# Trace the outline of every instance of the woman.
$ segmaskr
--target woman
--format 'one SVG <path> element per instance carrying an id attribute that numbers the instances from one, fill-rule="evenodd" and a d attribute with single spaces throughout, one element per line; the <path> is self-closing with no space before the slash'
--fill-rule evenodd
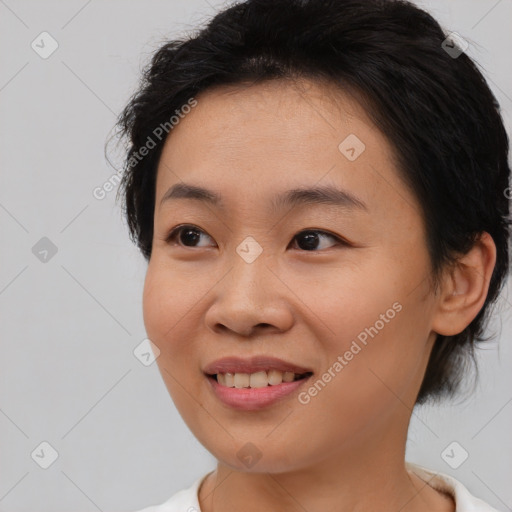
<path id="1" fill-rule="evenodd" d="M 391 0 L 249 0 L 220 11 L 205 28 L 186 40 L 170 41 L 157 51 L 139 89 L 123 112 L 119 124 L 130 144 L 121 188 L 131 235 L 148 262 L 144 293 L 144 323 L 168 391 L 189 429 L 218 460 L 217 468 L 159 506 L 147 508 L 143 512 L 200 511 L 388 510 L 406 512 L 493 511 L 455 479 L 404 461 L 407 430 L 414 405 L 454 395 L 477 342 L 483 339 L 484 326 L 508 272 L 509 206 L 506 192 L 509 178 L 508 140 L 495 98 L 456 34 L 447 36 L 431 16 L 407 2 Z"/>

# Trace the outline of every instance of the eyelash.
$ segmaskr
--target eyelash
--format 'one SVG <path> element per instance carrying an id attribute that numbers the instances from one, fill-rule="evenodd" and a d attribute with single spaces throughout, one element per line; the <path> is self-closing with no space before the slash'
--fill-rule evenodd
<path id="1" fill-rule="evenodd" d="M 325 235 L 335 240 L 338 245 L 345 246 L 349 246 L 349 243 L 344 240 L 336 235 L 332 234 L 327 231 L 315 229 L 305 229 L 296 234 L 292 240 L 295 240 L 300 234 L 309 233 L 315 233 Z M 202 230 L 193 225 L 182 225 L 174 228 L 170 231 L 165 240 L 169 244 L 175 240 L 176 238 L 183 230 L 188 229 L 192 230 L 208 235 Z M 306 252 L 321 252 L 317 250 L 313 250 L 311 251 L 303 251 Z M 188 248 L 193 249 L 194 247 L 182 246 Z"/>

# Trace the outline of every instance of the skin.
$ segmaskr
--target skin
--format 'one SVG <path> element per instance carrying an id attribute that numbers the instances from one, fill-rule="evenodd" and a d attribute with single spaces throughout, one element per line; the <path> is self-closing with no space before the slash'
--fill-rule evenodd
<path id="1" fill-rule="evenodd" d="M 157 174 L 153 248 L 144 286 L 143 309 L 147 334 L 161 352 L 157 362 L 170 395 L 190 430 L 219 463 L 198 491 L 202 511 L 366 511 L 383 510 L 407 512 L 454 511 L 454 502 L 405 469 L 404 460 L 408 425 L 436 334 L 452 335 L 461 332 L 483 307 L 497 251 L 491 237 L 486 232 L 457 266 L 445 270 L 437 293 L 430 287 L 430 264 L 425 239 L 424 223 L 417 201 L 398 176 L 391 146 L 355 100 L 332 85 L 308 81 L 296 82 L 272 81 L 257 85 L 220 87 L 197 96 L 198 105 L 175 127 L 164 145 Z M 202 371 L 205 365 L 221 357 L 269 354 L 312 369 L 314 382 L 346 351 L 360 332 L 371 326 L 397 301 L 403 308 L 306 406 L 293 395 L 261 411 L 241 411 L 222 404 L 212 391 Z M 267 204 L 275 194 L 295 187 L 331 184 L 348 191 L 366 203 L 367 211 L 320 205 L 271 211 Z M 181 182 L 203 186 L 223 195 L 226 210 L 192 199 L 179 199 L 159 204 L 168 187 Z M 255 238 L 264 251 L 250 265 L 239 256 L 235 248 L 248 236 Z M 350 134 L 355 134 L 367 146 L 355 161 L 349 161 L 337 147 Z M 262 457 L 249 469 L 236 454 L 249 441 L 257 447 Z M 182 223 L 199 229 L 196 241 L 185 236 L 166 243 L 168 232 Z M 325 230 L 311 251 L 298 234 L 305 229 Z M 329 234 L 347 241 L 345 246 Z"/>

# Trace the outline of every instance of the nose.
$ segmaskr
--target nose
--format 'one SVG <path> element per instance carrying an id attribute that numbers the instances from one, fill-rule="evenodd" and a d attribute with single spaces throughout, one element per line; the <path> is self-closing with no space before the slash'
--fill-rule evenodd
<path id="1" fill-rule="evenodd" d="M 262 331 L 273 333 L 285 331 L 290 328 L 293 322 L 293 316 L 290 303 L 287 299 L 287 287 L 279 278 L 275 271 L 268 267 L 266 260 L 261 256 L 251 263 L 245 261 L 237 255 L 233 261 L 233 266 L 224 278 L 213 289 L 215 295 L 210 307 L 206 313 L 205 321 L 208 327 L 214 331 L 220 333 L 232 332 L 245 337 L 250 337 Z"/>

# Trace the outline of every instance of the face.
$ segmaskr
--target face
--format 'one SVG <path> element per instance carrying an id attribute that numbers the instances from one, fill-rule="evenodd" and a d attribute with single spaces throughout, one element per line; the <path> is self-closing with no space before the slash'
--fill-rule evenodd
<path id="1" fill-rule="evenodd" d="M 294 83 L 272 81 L 264 84 L 213 89 L 197 97 L 197 105 L 175 126 L 164 147 L 157 174 L 153 248 L 146 275 L 143 303 L 146 334 L 161 351 L 157 363 L 172 399 L 192 433 L 221 462 L 237 470 L 282 472 L 325 463 L 353 451 L 355 456 L 384 439 L 391 445 L 405 444 L 406 429 L 433 342 L 431 326 L 435 302 L 427 281 L 430 269 L 423 222 L 418 203 L 399 178 L 390 145 L 355 101 L 332 86 L 310 82 Z M 220 358 L 235 356 L 245 359 L 261 355 L 275 357 L 313 372 L 312 376 L 299 382 L 287 395 L 260 409 L 235 407 L 220 400 L 205 372 L 206 366 Z M 161 201 L 175 184 L 199 186 L 222 198 L 217 204 L 186 193 Z M 319 194 L 295 194 L 295 202 L 276 201 L 290 190 L 316 188 L 340 190 L 319 202 Z M 257 453 L 260 458 L 252 467 L 243 460 L 244 451 Z"/>

